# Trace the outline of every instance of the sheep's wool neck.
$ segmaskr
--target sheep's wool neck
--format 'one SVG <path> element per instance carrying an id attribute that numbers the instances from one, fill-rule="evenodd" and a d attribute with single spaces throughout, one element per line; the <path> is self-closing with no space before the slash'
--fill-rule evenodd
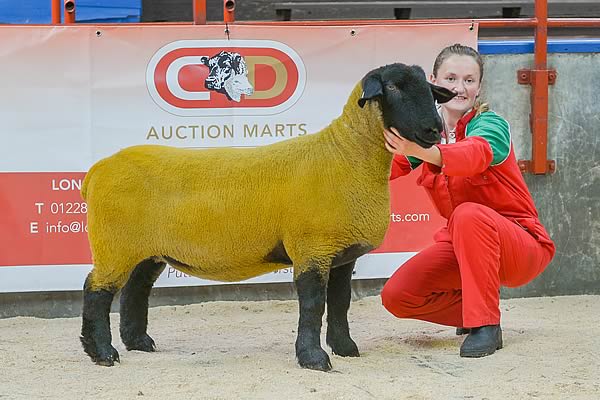
<path id="1" fill-rule="evenodd" d="M 357 105 L 362 93 L 362 86 L 359 82 L 355 87 L 344 107 L 342 115 L 332 122 L 330 126 L 324 130 L 325 139 L 329 142 L 335 151 L 332 153 L 338 153 L 340 157 L 344 157 L 356 165 L 367 162 L 371 166 L 378 161 L 384 165 L 390 166 L 392 156 L 385 148 L 383 140 L 383 119 L 379 105 L 375 102 L 367 102 L 363 108 Z"/>

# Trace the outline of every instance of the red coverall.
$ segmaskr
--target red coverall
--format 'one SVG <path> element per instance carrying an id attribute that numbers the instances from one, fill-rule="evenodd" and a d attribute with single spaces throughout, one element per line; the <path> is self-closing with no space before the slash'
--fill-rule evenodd
<path id="1" fill-rule="evenodd" d="M 458 122 L 456 129 L 456 143 L 438 145 L 442 159 L 442 168 L 428 163 L 422 163 L 422 172 L 416 183 L 425 188 L 440 214 L 448 220 L 447 226 L 439 230 L 434 236 L 434 244 L 417 254 L 400 267 L 386 283 L 381 294 L 384 307 L 397 317 L 417 319 L 452 326 L 468 328 L 500 324 L 499 295 L 500 285 L 515 287 L 528 283 L 541 273 L 553 258 L 555 251 L 554 244 L 540 221 L 533 201 L 517 164 L 506 121 L 491 111 L 477 115 L 473 109 Z M 390 180 L 408 174 L 412 169 L 410 160 L 404 156 L 396 156 L 393 163 Z M 506 133 L 504 152 L 497 161 L 495 134 L 495 123 L 504 124 Z"/>

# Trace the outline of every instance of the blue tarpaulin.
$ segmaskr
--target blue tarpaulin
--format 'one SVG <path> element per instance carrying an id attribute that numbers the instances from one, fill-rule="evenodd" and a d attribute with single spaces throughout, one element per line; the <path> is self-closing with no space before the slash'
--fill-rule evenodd
<path id="1" fill-rule="evenodd" d="M 110 23 L 135 22 L 140 22 L 141 12 L 141 0 L 76 0 L 76 21 L 83 23 L 95 23 L 106 22 Z M 22 0 L 18 1 L 10 0 L 0 0 L 0 23 L 9 24 L 42 24 L 51 23 L 51 0 Z M 63 6 L 63 1 L 61 0 L 61 10 Z"/>

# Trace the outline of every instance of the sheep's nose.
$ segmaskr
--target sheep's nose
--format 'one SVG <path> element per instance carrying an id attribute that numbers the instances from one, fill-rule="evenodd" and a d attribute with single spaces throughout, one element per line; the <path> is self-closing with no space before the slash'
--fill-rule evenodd
<path id="1" fill-rule="evenodd" d="M 440 142 L 441 138 L 440 132 L 439 130 L 435 128 L 430 128 L 432 129 L 426 129 L 422 130 L 420 134 L 416 135 L 421 141 L 426 143 L 430 145 L 432 145 Z"/>
<path id="2" fill-rule="evenodd" d="M 427 140 L 428 142 L 437 143 L 441 138 L 440 130 L 437 128 L 430 128 L 432 129 L 428 129 L 425 133 L 425 137 L 429 140 Z"/>
<path id="3" fill-rule="evenodd" d="M 433 128 L 429 130 L 429 135 L 432 137 L 440 137 L 440 129 L 437 128 Z"/>

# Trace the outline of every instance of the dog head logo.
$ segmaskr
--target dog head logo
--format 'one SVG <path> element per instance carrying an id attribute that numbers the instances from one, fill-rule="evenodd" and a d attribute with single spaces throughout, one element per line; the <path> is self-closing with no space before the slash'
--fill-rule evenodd
<path id="1" fill-rule="evenodd" d="M 264 40 L 184 40 L 171 43 L 158 50 L 149 62 L 146 73 L 146 81 L 149 92 L 155 103 L 164 110 L 176 115 L 187 116 L 253 115 L 270 115 L 279 113 L 291 107 L 302 95 L 306 79 L 305 69 L 302 61 L 296 52 L 289 47 L 279 42 Z"/>
<path id="2" fill-rule="evenodd" d="M 228 99 L 238 102 L 240 102 L 242 94 L 247 95 L 253 95 L 254 89 L 247 77 L 248 72 L 245 60 L 239 53 L 221 51 L 220 53 L 212 57 L 201 56 L 201 62 L 210 69 L 209 76 L 205 79 L 205 86 L 206 88 L 226 95 Z"/>

